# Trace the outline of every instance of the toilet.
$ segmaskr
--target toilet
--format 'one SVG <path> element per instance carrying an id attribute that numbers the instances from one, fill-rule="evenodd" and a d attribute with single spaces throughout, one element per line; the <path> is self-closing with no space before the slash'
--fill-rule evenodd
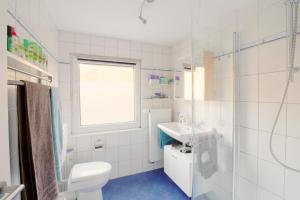
<path id="1" fill-rule="evenodd" d="M 68 184 L 68 192 L 74 192 L 76 196 L 77 200 L 103 200 L 102 192 L 102 188 L 109 180 L 112 167 L 109 163 L 105 162 L 90 162 L 84 163 L 74 165 L 70 173 Z"/>

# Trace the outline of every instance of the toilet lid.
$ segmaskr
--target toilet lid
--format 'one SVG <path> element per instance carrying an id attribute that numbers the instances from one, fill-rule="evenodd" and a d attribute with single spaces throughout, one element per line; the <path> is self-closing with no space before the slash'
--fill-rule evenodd
<path id="1" fill-rule="evenodd" d="M 90 162 L 88 163 L 83 163 L 74 165 L 70 175 L 70 178 L 72 183 L 77 182 L 85 181 L 98 178 L 98 177 L 104 175 L 102 174 L 108 173 L 111 169 L 112 168 L 110 164 L 105 162 Z"/>

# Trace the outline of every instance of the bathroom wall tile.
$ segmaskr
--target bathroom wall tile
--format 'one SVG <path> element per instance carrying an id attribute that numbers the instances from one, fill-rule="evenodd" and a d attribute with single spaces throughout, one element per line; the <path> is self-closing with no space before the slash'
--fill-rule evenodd
<path id="1" fill-rule="evenodd" d="M 76 42 L 75 47 L 75 53 L 80 54 L 90 55 L 90 45 L 86 44 L 77 44 Z"/>
<path id="2" fill-rule="evenodd" d="M 264 73 L 278 71 L 282 71 L 287 69 L 287 41 L 286 39 L 282 39 L 280 40 L 262 45 L 259 50 L 259 65 L 260 73 Z"/>
<path id="3" fill-rule="evenodd" d="M 284 89 L 286 84 L 287 76 L 286 72 L 275 72 L 277 73 L 273 73 L 265 74 L 260 76 L 260 86 L 259 84 L 260 89 L 259 93 L 260 99 L 262 102 L 280 102 L 282 98 L 283 92 L 284 94 Z M 276 90 L 274 90 L 274 86 L 276 85 Z"/>
<path id="4" fill-rule="evenodd" d="M 59 42 L 63 42 L 74 43 L 75 41 L 75 34 L 72 32 L 60 30 L 58 35 L 60 36 L 58 38 Z"/>
<path id="5" fill-rule="evenodd" d="M 80 136 L 76 138 L 76 148 L 77 146 L 76 150 L 79 151 L 88 151 L 92 149 L 91 146 L 92 148 L 92 144 L 91 137 L 89 136 Z"/>
<path id="6" fill-rule="evenodd" d="M 119 161 L 129 161 L 131 158 L 131 147 L 129 146 L 122 146 L 118 147 L 118 155 Z"/>
<path id="7" fill-rule="evenodd" d="M 300 152 L 300 139 L 296 139 L 288 137 L 286 143 L 286 161 L 287 165 L 288 165 L 297 169 L 300 169 L 300 160 L 299 156 L 296 156 L 295 152 Z"/>
<path id="8" fill-rule="evenodd" d="M 300 74 L 299 72 L 294 74 L 294 78 L 293 82 L 290 83 L 290 85 L 288 93 L 287 101 L 290 103 L 300 103 L 300 92 L 299 94 L 300 88 Z M 300 55 L 300 53 L 299 53 L 295 55 Z M 297 65 L 300 66 L 300 63 Z M 296 57 L 300 57 L 300 56 L 296 56 Z M 300 39 L 298 40 L 299 42 L 300 40 Z M 298 46 L 300 46 L 299 44 Z"/>
<path id="9" fill-rule="evenodd" d="M 118 40 L 113 38 L 105 38 L 105 47 L 108 47 L 116 49 L 118 48 Z"/>
<path id="10" fill-rule="evenodd" d="M 240 125 L 244 127 L 255 129 L 259 128 L 258 127 L 258 103 L 254 103 L 242 102 L 240 104 Z"/>
<path id="11" fill-rule="evenodd" d="M 118 161 L 118 149 L 116 148 L 106 148 L 105 155 L 105 160 L 110 163 L 114 163 Z"/>
<path id="12" fill-rule="evenodd" d="M 60 55 L 58 56 L 60 61 L 69 62 L 70 62 L 70 54 L 74 52 L 75 52 L 75 47 L 74 43 L 66 42 L 60 42 L 59 45 L 58 54 Z"/>
<path id="13" fill-rule="evenodd" d="M 90 162 L 92 159 L 92 151 L 80 151 L 76 153 L 76 163 L 83 163 Z"/>
<path id="14" fill-rule="evenodd" d="M 118 176 L 120 177 L 127 176 L 131 174 L 131 161 L 119 161 L 118 164 Z"/>
<path id="15" fill-rule="evenodd" d="M 260 132 L 259 137 L 259 155 L 258 153 L 259 158 L 272 162 L 276 164 L 278 164 L 277 163 L 272 156 L 270 151 L 269 142 L 270 138 L 270 134 L 265 132 Z M 273 138 L 273 146 L 274 152 L 279 159 L 283 161 L 285 160 L 285 137 L 280 135 L 274 135 Z"/>
<path id="16" fill-rule="evenodd" d="M 129 48 L 120 48 L 119 46 L 118 51 L 118 57 L 123 58 L 130 58 L 130 52 Z"/>
<path id="17" fill-rule="evenodd" d="M 255 76 L 244 76 L 240 78 L 240 101 L 252 101 L 257 102 L 258 100 L 258 77 L 257 75 Z"/>
<path id="18" fill-rule="evenodd" d="M 300 104 L 288 104 L 287 107 L 287 135 L 290 136 L 300 138 L 300 125 L 299 121 L 300 115 Z"/>
<path id="19" fill-rule="evenodd" d="M 90 51 L 92 55 L 97 55 L 101 56 L 105 55 L 105 50 L 104 46 L 94 46 L 93 44 L 90 48 Z"/>
<path id="20" fill-rule="evenodd" d="M 130 58 L 135 59 L 141 59 L 142 57 L 142 52 L 139 50 L 131 49 L 130 52 Z"/>
<path id="21" fill-rule="evenodd" d="M 118 136 L 118 146 L 125 146 L 130 145 L 130 133 L 125 133 L 125 132 L 123 133 L 119 133 Z"/>
<path id="22" fill-rule="evenodd" d="M 300 174 L 289 170 L 286 171 L 285 182 L 285 199 L 288 200 L 298 200 L 300 195 L 299 184 L 300 186 Z"/>
<path id="23" fill-rule="evenodd" d="M 69 74 L 71 73 L 70 70 L 70 64 L 59 64 L 59 83 L 64 83 L 67 85 L 65 86 L 70 86 L 71 75 Z M 69 92 L 70 88 L 58 88 L 63 91 L 63 94 L 66 90 L 67 91 Z"/>
<path id="24" fill-rule="evenodd" d="M 144 154 L 143 153 L 143 145 L 141 144 L 135 144 L 137 145 L 132 145 L 130 148 L 130 155 L 131 159 L 142 159 Z"/>
<path id="25" fill-rule="evenodd" d="M 283 168 L 273 164 L 272 163 L 260 160 L 259 162 L 258 175 L 259 185 L 268 190 L 280 196 L 283 196 L 284 184 L 284 170 Z M 276 181 L 274 181 L 274 177 L 276 177 Z"/>
<path id="26" fill-rule="evenodd" d="M 261 188 L 259 188 L 258 191 L 258 200 L 282 200 L 284 199 L 272 193 Z"/>
<path id="27" fill-rule="evenodd" d="M 280 33 L 284 31 L 285 31 L 286 25 L 285 4 L 284 6 L 283 2 L 279 2 L 277 3 L 265 8 L 261 8 L 259 12 L 259 26 L 260 38 L 262 38 L 267 37 L 271 35 Z M 261 5 L 262 0 L 259 1 L 260 5 Z"/>
<path id="28" fill-rule="evenodd" d="M 152 53 L 147 51 L 145 53 L 143 50 L 142 55 L 142 61 L 141 65 L 142 63 L 142 68 L 149 68 L 153 67 L 153 55 Z"/>
<path id="29" fill-rule="evenodd" d="M 250 181 L 254 183 L 257 183 L 257 174 L 258 176 L 257 165 L 258 161 L 256 157 L 252 156 L 242 153 L 240 153 L 239 166 L 239 175 L 244 178 L 245 178 Z"/>
<path id="30" fill-rule="evenodd" d="M 105 56 L 117 57 L 118 53 L 117 47 L 115 47 L 105 46 Z"/>
<path id="31" fill-rule="evenodd" d="M 121 49 L 125 49 L 129 52 L 130 51 L 130 47 L 131 43 L 129 40 L 118 40 L 118 48 Z"/>
<path id="32" fill-rule="evenodd" d="M 78 44 L 86 45 L 90 45 L 90 39 L 91 39 L 90 35 L 87 34 L 75 33 L 75 43 Z"/>
<path id="33" fill-rule="evenodd" d="M 238 199 L 241 200 L 256 200 L 257 192 L 256 184 L 254 184 L 245 179 L 241 178 L 239 178 L 238 183 Z"/>
<path id="34" fill-rule="evenodd" d="M 258 148 L 258 143 L 257 145 L 258 137 L 258 132 L 259 131 L 250 129 L 244 128 L 240 128 L 240 149 L 241 151 L 252 155 L 257 156 Z"/>
<path id="35" fill-rule="evenodd" d="M 130 49 L 133 50 L 137 51 L 142 52 L 142 43 L 135 41 L 130 41 Z"/>
<path id="36" fill-rule="evenodd" d="M 142 161 L 141 159 L 134 159 L 136 160 L 132 160 L 131 163 L 131 174 L 135 174 L 143 172 L 143 168 Z"/>
<path id="37" fill-rule="evenodd" d="M 101 36 L 92 35 L 90 39 L 90 42 L 91 46 L 105 46 L 105 38 Z"/>
<path id="38" fill-rule="evenodd" d="M 258 48 L 256 47 L 248 49 L 247 50 L 241 51 L 240 56 L 240 60 L 239 69 L 240 75 L 249 75 L 258 74 Z"/>
<path id="39" fill-rule="evenodd" d="M 110 148 L 117 147 L 118 145 L 118 134 L 108 134 L 106 139 L 107 141 L 107 147 Z"/>
<path id="40" fill-rule="evenodd" d="M 280 104 L 278 103 L 260 103 L 259 106 L 259 129 L 267 132 L 271 132 L 273 125 L 275 121 L 276 115 L 277 115 Z M 286 106 L 284 105 L 281 112 L 278 122 L 275 129 L 275 133 L 277 134 L 286 135 Z"/>

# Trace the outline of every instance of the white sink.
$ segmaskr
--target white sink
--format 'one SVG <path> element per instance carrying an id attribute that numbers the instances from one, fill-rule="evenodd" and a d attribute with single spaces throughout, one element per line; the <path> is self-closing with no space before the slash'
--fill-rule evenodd
<path id="1" fill-rule="evenodd" d="M 197 138 L 202 135 L 206 135 L 212 133 L 213 129 L 205 128 L 206 127 L 200 128 L 198 128 L 194 129 L 194 136 L 193 134 L 191 126 L 187 126 L 183 125 L 178 122 L 170 122 L 166 123 L 160 123 L 158 124 L 158 128 L 160 129 L 168 135 L 176 140 L 177 140 L 184 143 L 189 142 L 191 142 L 193 139 Z"/>

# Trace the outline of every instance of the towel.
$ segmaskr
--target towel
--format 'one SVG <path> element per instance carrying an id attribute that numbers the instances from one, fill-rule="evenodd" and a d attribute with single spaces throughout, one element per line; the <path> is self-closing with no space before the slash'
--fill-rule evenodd
<path id="1" fill-rule="evenodd" d="M 24 82 L 26 86 L 18 86 L 18 123 L 20 167 L 21 183 L 25 184 L 25 188 L 22 194 L 22 200 L 54 200 L 57 196 L 57 187 L 55 175 L 55 169 L 53 152 L 50 105 L 49 87 L 40 84 L 28 82 Z"/>
<path id="2" fill-rule="evenodd" d="M 210 178 L 218 169 L 218 159 L 217 146 L 217 142 L 216 135 L 214 134 L 209 134 L 211 135 L 207 135 L 200 138 L 200 141 L 197 149 L 198 163 L 199 170 L 202 176 L 206 179 Z"/>
<path id="3" fill-rule="evenodd" d="M 163 149 L 165 145 L 168 145 L 174 142 L 175 140 L 171 137 L 165 133 L 160 129 L 159 128 L 160 144 L 160 148 Z"/>
<path id="4" fill-rule="evenodd" d="M 61 107 L 61 101 L 58 88 L 51 87 L 50 90 L 51 111 L 52 133 L 52 137 L 54 153 L 56 173 L 56 177 L 57 181 L 61 181 L 62 179 L 62 169 L 63 157 L 62 159 L 63 153 L 63 149 L 64 147 L 63 140 L 64 142 L 63 133 Z"/>

